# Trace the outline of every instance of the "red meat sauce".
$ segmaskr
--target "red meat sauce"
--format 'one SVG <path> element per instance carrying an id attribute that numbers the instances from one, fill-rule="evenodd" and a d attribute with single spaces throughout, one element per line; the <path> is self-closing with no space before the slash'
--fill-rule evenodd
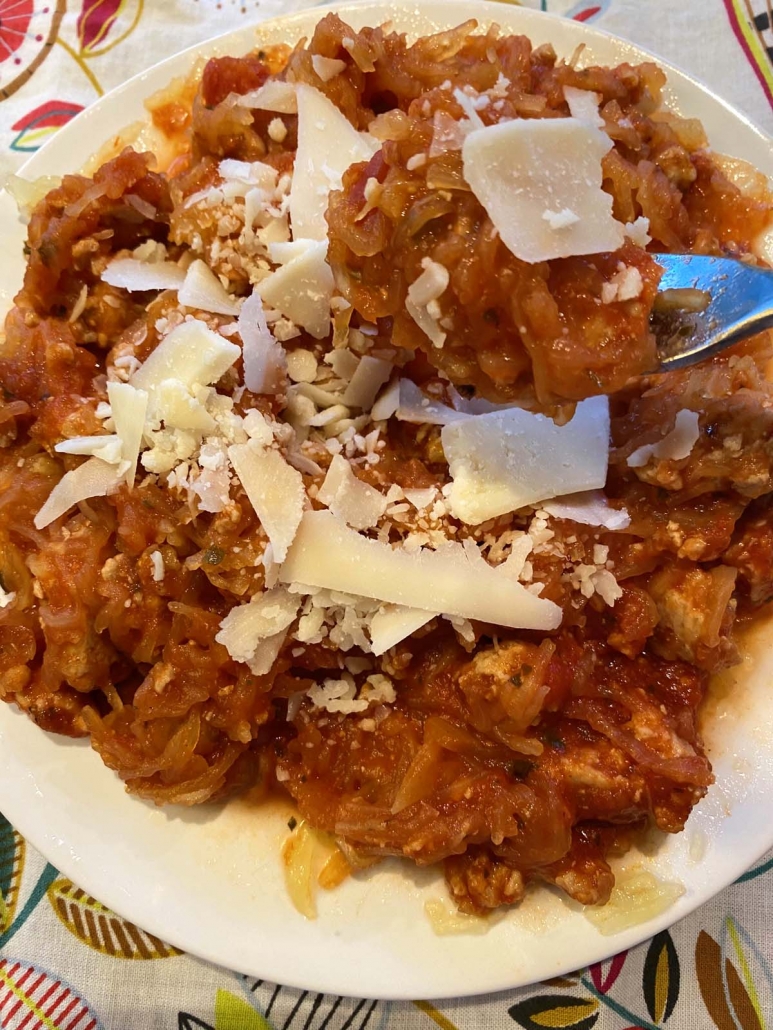
<path id="1" fill-rule="evenodd" d="M 713 779 L 696 724 L 711 673 L 736 661 L 733 620 L 751 617 L 773 595 L 770 340 L 764 335 L 693 371 L 634 379 L 654 362 L 649 319 L 660 272 L 652 254 L 628 241 L 619 253 L 525 265 L 508 252 L 462 179 L 459 150 L 449 150 L 408 172 L 409 158 L 430 148 L 436 112 L 462 117 L 448 83 L 487 90 L 506 77 L 499 117 L 565 117 L 564 84 L 596 90 L 614 148 L 604 161 L 605 184 L 621 220 L 649 217 L 654 249 L 750 255 L 753 239 L 771 221 L 768 198 L 743 195 L 713 163 L 700 128 L 658 110 L 664 75 L 655 65 L 579 69 L 521 37 L 471 34 L 473 24 L 407 45 L 402 36 L 372 28 L 358 33 L 328 14 L 307 46 L 210 61 L 189 111 L 157 104 L 158 121 L 186 134 L 187 148 L 170 175 L 154 172 L 151 157 L 126 150 L 89 179 L 70 175 L 36 207 L 29 225 L 27 271 L 0 350 L 0 580 L 16 600 L 0 610 L 0 694 L 49 731 L 85 737 L 133 793 L 163 805 L 219 800 L 260 780 L 290 794 L 309 823 L 336 836 L 353 869 L 381 855 L 400 855 L 420 864 L 443 862 L 451 894 L 462 910 L 476 912 L 519 901 L 529 881 L 553 882 L 583 904 L 605 902 L 614 883 L 608 861 L 648 825 L 677 833 Z M 384 146 L 369 164 L 352 167 L 329 204 L 330 257 L 339 291 L 395 345 L 418 353 L 407 369 L 418 381 L 433 382 L 439 371 L 468 392 L 554 404 L 601 391 L 611 394 L 613 446 L 606 495 L 632 515 L 628 529 L 614 533 L 556 520 L 556 538 L 576 559 L 605 544 L 623 592 L 613 608 L 569 588 L 561 556 L 534 555 L 535 576 L 565 613 L 560 630 L 544 635 L 475 624 L 475 644 L 463 647 L 448 624 L 437 619 L 384 657 L 398 699 L 367 718 L 337 716 L 303 703 L 288 720 L 288 699 L 340 670 L 340 655 L 329 642 L 282 651 L 269 675 L 255 676 L 214 640 L 224 615 L 262 587 L 263 530 L 244 496 L 220 514 L 197 513 L 174 492 L 140 476 L 133 490 L 85 502 L 41 532 L 32 521 L 58 479 L 81 460 L 53 452 L 65 437 L 98 432 L 96 405 L 106 399 L 106 368 L 123 352 L 145 359 L 159 340 L 154 324 L 168 302 L 106 286 L 98 275 L 113 252 L 153 239 L 182 254 L 189 232 L 184 197 L 216 180 L 217 160 L 229 156 L 290 169 L 296 142 L 295 116 L 282 116 L 289 133 L 281 144 L 269 138 L 267 115 L 232 102 L 277 75 L 307 82 L 324 92 L 356 126 L 381 136 Z M 396 426 L 372 482 L 424 487 L 448 479 L 437 429 Z M 444 348 L 433 348 L 404 310 L 405 295 L 426 256 L 445 264 L 452 280 L 440 303 L 451 327 Z M 700 414 L 700 437 L 689 457 L 630 469 L 625 459 L 637 447 L 657 441 L 685 406 Z M 641 270 L 643 294 L 624 304 L 599 306 L 598 295 L 621 261 Z M 312 54 L 343 60 L 345 71 L 324 83 L 314 72 Z M 361 219 L 365 182 L 374 177 L 383 187 L 376 206 Z M 166 575 L 157 583 L 150 554 L 160 548 Z M 245 393 L 241 406 L 268 409 L 268 400 Z M 89 293 L 81 316 L 68 319 L 85 285 Z M 495 535 L 514 523 L 507 515 L 491 525 Z"/>

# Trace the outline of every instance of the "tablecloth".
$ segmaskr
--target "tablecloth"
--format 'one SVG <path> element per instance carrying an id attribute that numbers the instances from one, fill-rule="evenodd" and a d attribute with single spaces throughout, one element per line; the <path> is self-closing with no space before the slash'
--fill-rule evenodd
<path id="1" fill-rule="evenodd" d="M 736 883 L 690 917 L 634 950 L 554 981 L 511 992 L 468 1000 L 398 1003 L 343 999 L 298 991 L 232 973 L 189 957 L 114 915 L 57 872 L 0 815 L 0 1026 L 5 1030 L 361 1030 L 474 1030 L 568 1028 L 575 1030 L 655 1030 L 764 1030 L 773 1023 L 773 856 L 766 857 Z M 237 26 L 307 4 L 302 0 L 0 0 L 0 174 L 12 170 L 85 106 L 133 74 L 180 49 Z M 773 8 L 771 0 L 534 0 L 532 5 L 599 26 L 641 44 L 704 80 L 768 131 L 773 133 Z M 356 970 L 352 970 L 352 991 L 356 993 Z"/>

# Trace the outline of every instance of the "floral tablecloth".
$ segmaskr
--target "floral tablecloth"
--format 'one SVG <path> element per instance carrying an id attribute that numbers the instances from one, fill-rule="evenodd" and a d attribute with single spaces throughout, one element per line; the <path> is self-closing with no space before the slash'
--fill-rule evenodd
<path id="1" fill-rule="evenodd" d="M 399 1003 L 343 999 L 298 991 L 231 973 L 186 956 L 110 912 L 53 869 L 0 815 L 0 1027 L 6 1030 L 365 1030 L 462 1030 L 571 1028 L 575 1030 L 655 1030 L 766 1030 L 773 1022 L 773 857 L 767 857 L 715 900 L 678 925 L 631 952 L 557 980 L 508 993 L 469 1000 Z M 14 169 L 84 107 L 131 75 L 184 47 L 243 24 L 307 4 L 302 0 L 0 0 L 0 174 Z M 541 0 L 542 8 L 597 25 L 642 44 L 703 79 L 766 130 L 773 133 L 773 7 L 770 0 Z"/>

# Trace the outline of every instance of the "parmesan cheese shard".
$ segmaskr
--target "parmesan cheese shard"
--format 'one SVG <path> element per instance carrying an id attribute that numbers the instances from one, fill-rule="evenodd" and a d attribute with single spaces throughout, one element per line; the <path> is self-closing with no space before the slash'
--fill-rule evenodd
<path id="1" fill-rule="evenodd" d="M 422 261 L 423 271 L 415 281 L 409 286 L 405 303 L 406 309 L 412 318 L 437 349 L 443 346 L 446 337 L 433 310 L 433 305 L 437 306 L 437 302 L 449 285 L 450 277 L 448 270 L 442 264 L 425 257 Z"/>
<path id="2" fill-rule="evenodd" d="M 253 441 L 229 447 L 228 454 L 237 475 L 271 543 L 275 561 L 283 562 L 302 518 L 306 496 L 302 476 L 297 470 L 291 467 L 278 451 L 265 449 Z"/>
<path id="3" fill-rule="evenodd" d="M 148 403 L 148 393 L 127 383 L 109 382 L 107 390 L 116 432 L 121 442 L 121 459 L 128 464 L 124 475 L 125 482 L 131 488 L 134 482 L 138 458 L 140 451 Z"/>
<path id="4" fill-rule="evenodd" d="M 177 379 L 169 379 L 161 382 L 153 391 L 152 417 L 163 421 L 166 427 L 181 430 L 192 430 L 203 434 L 215 432 L 216 422 L 206 409 L 205 405 L 192 395 L 188 388 Z"/>
<path id="5" fill-rule="evenodd" d="M 69 438 L 55 445 L 55 452 L 83 456 L 92 456 L 114 465 L 121 463 L 121 442 L 119 437 L 113 433 L 108 435 L 100 435 L 76 437 Z"/>
<path id="6" fill-rule="evenodd" d="M 165 337 L 131 378 L 131 385 L 142 390 L 151 390 L 166 379 L 176 379 L 189 388 L 195 384 L 206 385 L 215 384 L 234 363 L 240 354 L 240 348 L 209 329 L 203 321 L 193 320 L 184 322 L 175 328 Z"/>
<path id="7" fill-rule="evenodd" d="M 583 524 L 602 527 L 614 531 L 625 529 L 630 525 L 631 519 L 626 509 L 611 509 L 604 493 L 599 490 L 591 490 L 564 496 L 559 499 L 546 502 L 541 505 L 545 512 L 555 518 L 569 520 Z"/>
<path id="8" fill-rule="evenodd" d="M 571 117 L 600 129 L 604 128 L 605 123 L 599 112 L 599 108 L 602 98 L 601 94 L 592 91 L 564 85 L 563 90 L 565 99 L 569 108 Z"/>
<path id="9" fill-rule="evenodd" d="M 279 576 L 282 583 L 300 583 L 371 598 L 393 604 L 448 614 L 514 628 L 547 630 L 557 628 L 561 621 L 561 609 L 551 601 L 537 597 L 507 575 L 490 566 L 480 557 L 476 562 L 460 544 L 450 544 L 437 551 L 421 550 L 411 552 L 362 536 L 327 511 L 305 512 Z"/>
<path id="10" fill-rule="evenodd" d="M 612 197 L 602 190 L 602 159 L 612 146 L 612 140 L 598 128 L 574 118 L 553 119 L 518 119 L 500 123 L 471 132 L 465 139 L 462 152 L 464 175 L 474 194 L 484 207 L 505 244 L 516 257 L 530 264 L 570 256 L 615 251 L 623 244 L 623 226 L 612 217 Z M 543 212 L 572 211 L 577 220 L 554 229 Z"/>
<path id="11" fill-rule="evenodd" d="M 275 242 L 268 243 L 268 251 L 270 260 L 274 263 L 280 265 L 284 265 L 290 262 L 294 258 L 299 256 L 307 251 L 316 241 L 308 239 L 298 239 L 293 241 Z"/>
<path id="12" fill-rule="evenodd" d="M 311 57 L 313 69 L 322 82 L 327 82 L 341 73 L 346 67 L 346 63 L 339 59 L 325 57 L 321 55 L 315 54 Z"/>
<path id="13" fill-rule="evenodd" d="M 398 419 L 417 424 L 425 424 L 446 425 L 468 419 L 469 413 L 458 411 L 425 395 L 419 387 L 410 379 L 404 378 L 399 380 L 399 401 L 396 413 Z"/>
<path id="14" fill-rule="evenodd" d="M 330 511 L 355 529 L 362 530 L 374 527 L 385 511 L 387 504 L 386 498 L 380 492 L 361 480 L 355 475 L 349 462 L 340 455 L 335 455 L 332 460 L 323 483 L 318 492 L 317 499 L 328 507 Z"/>
<path id="15" fill-rule="evenodd" d="M 254 596 L 249 603 L 235 607 L 222 620 L 216 641 L 226 647 L 230 656 L 236 661 L 252 664 L 261 645 L 268 644 L 271 651 L 278 637 L 284 638 L 284 632 L 294 619 L 300 606 L 301 598 L 291 594 L 284 587 L 277 587 Z M 267 669 L 257 675 L 268 673 L 276 657 L 275 653 Z M 268 657 L 264 650 L 260 658 Z"/>
<path id="16" fill-rule="evenodd" d="M 184 270 L 172 262 L 154 262 L 142 261 L 135 258 L 117 258 L 109 263 L 100 278 L 109 285 L 135 292 L 179 289 L 185 281 L 186 275 Z"/>
<path id="17" fill-rule="evenodd" d="M 398 409 L 400 393 L 400 381 L 395 379 L 381 394 L 375 402 L 371 410 L 371 417 L 374 421 L 385 420 L 393 416 Z"/>
<path id="18" fill-rule="evenodd" d="M 326 259 L 327 241 L 315 243 L 265 278 L 255 287 L 255 291 L 265 303 L 276 309 L 297 325 L 303 326 L 316 340 L 326 337 L 330 331 L 330 302 L 333 290 L 333 275 Z"/>
<path id="19" fill-rule="evenodd" d="M 272 79 L 257 89 L 240 96 L 236 102 L 238 106 L 275 112 L 283 114 L 297 114 L 298 107 L 295 87 L 290 83 L 283 81 Z"/>
<path id="20" fill-rule="evenodd" d="M 434 618 L 438 613 L 416 608 L 392 605 L 384 605 L 373 615 L 370 625 L 370 633 L 372 650 L 373 654 L 379 656 L 421 628 Z"/>
<path id="21" fill-rule="evenodd" d="M 630 454 L 627 460 L 628 467 L 637 468 L 645 466 L 652 457 L 662 460 L 680 460 L 689 456 L 700 435 L 699 422 L 699 414 L 688 409 L 683 409 L 677 413 L 673 428 L 665 437 L 655 444 L 642 445 Z"/>
<path id="22" fill-rule="evenodd" d="M 325 218 L 330 190 L 341 188 L 343 174 L 353 163 L 369 161 L 380 147 L 380 143 L 368 134 L 358 132 L 338 108 L 319 91 L 305 84 L 296 86 L 298 110 L 298 140 L 290 198 L 290 214 L 293 239 L 307 238 L 321 241 L 327 239 L 327 223 Z"/>
<path id="23" fill-rule="evenodd" d="M 238 315 L 240 306 L 237 300 L 229 295 L 219 280 L 203 260 L 197 258 L 189 267 L 185 276 L 185 280 L 178 292 L 178 301 L 182 306 L 207 312 L 234 316 Z"/>
<path id="24" fill-rule="evenodd" d="M 389 380 L 393 367 L 391 363 L 382 359 L 364 355 L 360 360 L 343 395 L 342 402 L 349 407 L 359 408 L 366 411 L 370 410 L 381 387 Z"/>
<path id="25" fill-rule="evenodd" d="M 45 528 L 80 502 L 95 497 L 104 496 L 119 486 L 122 478 L 121 466 L 107 463 L 96 457 L 91 457 L 75 469 L 66 473 L 52 491 L 34 519 L 34 525 L 39 530 Z"/>
<path id="26" fill-rule="evenodd" d="M 609 446 L 609 403 L 604 395 L 578 402 L 574 416 L 565 426 L 559 426 L 548 417 L 517 408 L 467 418 L 445 426 L 441 432 L 441 440 L 453 482 L 448 498 L 452 514 L 464 522 L 475 525 L 536 502 L 580 491 L 602 488 L 606 482 Z"/>
<path id="27" fill-rule="evenodd" d="M 244 381 L 247 389 L 256 394 L 275 394 L 281 392 L 287 372 L 286 358 L 284 350 L 274 337 L 267 325 L 261 298 L 256 291 L 242 305 L 238 320 L 238 329 L 243 345 L 243 365 Z"/>

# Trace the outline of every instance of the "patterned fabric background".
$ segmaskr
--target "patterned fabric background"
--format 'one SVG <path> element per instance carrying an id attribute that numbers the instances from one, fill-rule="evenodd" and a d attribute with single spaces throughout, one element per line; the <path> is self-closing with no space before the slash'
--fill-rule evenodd
<path id="1" fill-rule="evenodd" d="M 361 1030 L 475 1030 L 567 1028 L 574 1030 L 765 1030 L 773 1024 L 773 857 L 768 857 L 715 900 L 672 929 L 628 953 L 560 979 L 513 992 L 469 1000 L 394 1004 L 337 998 L 293 990 L 230 973 L 186 956 L 119 918 L 60 875 L 0 817 L 0 1027 L 6 1030 Z M 83 108 L 128 77 L 169 55 L 169 40 L 180 49 L 240 25 L 306 5 L 305 0 L 0 0 L 0 172 L 13 170 Z M 599 26 L 651 49 L 703 79 L 765 129 L 773 132 L 773 8 L 768 0 L 530 0 L 532 5 Z"/>

